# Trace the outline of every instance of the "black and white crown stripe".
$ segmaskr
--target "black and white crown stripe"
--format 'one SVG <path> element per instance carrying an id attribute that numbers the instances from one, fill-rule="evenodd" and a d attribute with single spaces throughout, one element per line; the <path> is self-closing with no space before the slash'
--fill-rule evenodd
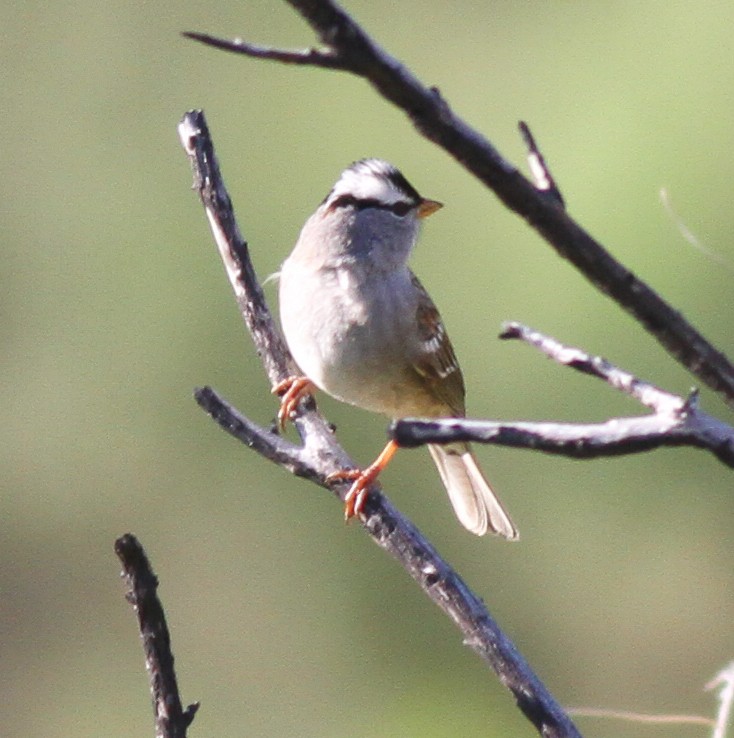
<path id="1" fill-rule="evenodd" d="M 381 159 L 364 159 L 354 163 L 344 170 L 324 202 L 328 211 L 340 207 L 352 206 L 359 209 L 372 208 L 388 209 L 401 216 L 419 205 L 424 200 L 398 169 Z"/>

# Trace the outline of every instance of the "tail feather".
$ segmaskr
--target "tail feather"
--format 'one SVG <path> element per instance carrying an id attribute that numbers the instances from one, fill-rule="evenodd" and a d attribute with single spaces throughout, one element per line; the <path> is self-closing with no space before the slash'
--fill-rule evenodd
<path id="1" fill-rule="evenodd" d="M 442 446 L 429 445 L 429 450 L 437 467 L 458 519 L 469 531 L 478 535 L 483 535 L 489 530 L 494 533 L 511 540 L 518 540 L 519 534 L 502 504 L 484 477 L 468 444 L 450 444 Z"/>

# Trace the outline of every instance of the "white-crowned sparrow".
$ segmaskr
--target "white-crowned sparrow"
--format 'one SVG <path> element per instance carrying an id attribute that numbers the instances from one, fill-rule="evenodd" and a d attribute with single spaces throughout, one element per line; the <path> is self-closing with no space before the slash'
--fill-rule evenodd
<path id="1" fill-rule="evenodd" d="M 329 194 L 305 224 L 292 253 L 280 271 L 280 316 L 287 344 L 305 377 L 288 379 L 275 390 L 283 396 L 280 417 L 283 423 L 312 384 L 342 401 L 392 417 L 464 417 L 464 381 L 451 344 L 435 305 L 407 264 L 418 234 L 420 221 L 441 207 L 441 203 L 423 198 L 395 167 L 379 159 L 364 159 L 345 169 Z M 489 530 L 512 540 L 518 537 L 517 530 L 483 476 L 468 444 L 428 446 L 459 520 L 470 531 L 481 536 Z M 340 475 L 355 480 L 346 501 L 347 518 L 362 511 L 367 488 L 398 448 L 391 441 L 374 464 L 363 471 Z"/>

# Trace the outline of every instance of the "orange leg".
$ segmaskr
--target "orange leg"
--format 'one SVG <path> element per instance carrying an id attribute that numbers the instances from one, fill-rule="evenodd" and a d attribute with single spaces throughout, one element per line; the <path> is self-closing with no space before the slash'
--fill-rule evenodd
<path id="1" fill-rule="evenodd" d="M 344 514 L 346 522 L 353 517 L 362 513 L 368 494 L 371 485 L 388 464 L 400 446 L 392 439 L 372 464 L 363 470 L 345 470 L 336 472 L 329 475 L 326 482 L 331 482 L 343 480 L 354 480 L 344 500 L 345 505 Z"/>
<path id="2" fill-rule="evenodd" d="M 295 410 L 302 398 L 311 393 L 314 388 L 313 383 L 307 378 L 303 376 L 290 376 L 273 387 L 272 393 L 281 397 L 281 402 L 278 414 L 278 422 L 281 429 L 284 429 L 287 422 Z"/>

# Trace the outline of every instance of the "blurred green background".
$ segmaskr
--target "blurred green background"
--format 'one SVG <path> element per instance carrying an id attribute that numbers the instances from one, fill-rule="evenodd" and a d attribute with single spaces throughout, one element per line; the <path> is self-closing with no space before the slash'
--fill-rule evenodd
<path id="1" fill-rule="evenodd" d="M 559 368 L 526 347 L 495 340 L 501 320 L 517 319 L 608 358 L 672 391 L 684 393 L 695 383 L 640 327 L 596 291 L 445 154 L 418 136 L 404 117 L 352 76 L 246 60 L 183 40 L 179 31 L 198 30 L 295 48 L 313 43 L 311 31 L 285 3 L 96 3 L 2 3 L 0 74 L 5 114 L 1 167 L 2 452 L 0 627 L 3 736 L 151 736 L 152 720 L 142 654 L 112 548 L 115 536 L 133 530 L 146 546 L 162 584 L 184 700 L 204 702 L 191 736 L 517 736 L 534 734 L 490 671 L 462 645 L 457 631 L 355 525 L 345 527 L 335 499 L 264 461 L 222 433 L 194 404 L 192 388 L 211 383 L 253 418 L 267 424 L 277 409 L 240 321 L 177 140 L 176 123 L 188 108 L 204 107 L 237 212 L 262 278 L 278 269 L 303 224 L 345 165 L 362 156 L 381 156 L 397 164 L 420 191 L 447 204 L 427 225 L 412 263 L 441 308 L 464 368 L 472 417 L 596 421 L 641 409 L 601 383 Z M 734 146 L 734 5 L 726 2 L 509 3 L 354 0 L 347 6 L 381 42 L 522 168 L 525 153 L 515 124 L 530 122 L 576 218 L 731 356 L 734 268 L 731 171 Z M 383 478 L 388 493 L 467 579 L 563 704 L 643 711 L 713 713 L 716 699 L 701 686 L 734 656 L 733 474 L 705 453 L 682 449 L 587 463 L 483 447 L 478 455 L 521 530 L 520 544 L 474 538 L 459 527 L 425 451 L 403 452 Z M 384 442 L 385 420 L 321 398 L 320 403 L 356 459 L 369 462 Z M 654 728 L 579 718 L 586 736 L 706 735 L 705 728 Z M 725 269 L 687 245 L 658 199 L 663 186 L 688 227 L 728 262 Z M 732 414 L 706 390 L 704 408 L 730 422 Z"/>

